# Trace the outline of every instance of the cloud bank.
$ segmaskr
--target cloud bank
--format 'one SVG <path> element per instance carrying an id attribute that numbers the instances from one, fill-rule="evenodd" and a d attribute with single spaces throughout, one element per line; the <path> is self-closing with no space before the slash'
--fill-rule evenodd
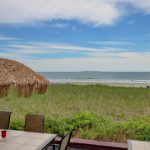
<path id="1" fill-rule="evenodd" d="M 84 24 L 91 24 L 94 26 L 108 25 L 112 25 L 116 23 L 124 14 L 128 14 L 126 5 L 129 5 L 148 14 L 150 13 L 150 0 L 0 0 L 0 23 L 3 24 L 29 24 L 38 22 L 49 21 L 58 19 L 67 20 L 76 20 Z"/>
<path id="2" fill-rule="evenodd" d="M 150 70 L 148 70 L 150 62 L 150 53 L 139 53 L 137 52 L 132 55 L 129 53 L 119 54 L 124 56 L 127 56 L 120 59 L 115 59 L 111 57 L 97 57 L 79 58 L 75 58 L 55 59 L 36 59 L 38 60 L 28 59 L 29 60 L 23 59 L 19 60 L 32 68 L 37 71 L 132 71 L 130 72 L 139 71 L 150 71 Z"/>
<path id="3" fill-rule="evenodd" d="M 101 40 L 102 44 L 110 43 L 110 47 L 105 47 L 105 44 L 103 47 L 99 48 L 92 47 L 92 43 L 91 47 L 83 46 L 67 43 L 53 43 L 18 41 L 13 40 L 13 38 L 0 35 L 2 37 L 6 37 L 2 40 L 9 39 L 6 44 L 1 44 L 0 52 L 0 56 L 6 58 L 13 59 L 21 62 L 27 65 L 33 69 L 37 71 L 87 71 L 91 70 L 96 71 L 150 71 L 148 70 L 150 62 L 150 52 L 146 51 L 138 51 L 129 49 L 121 48 L 117 48 L 117 45 L 132 44 L 131 42 L 125 41 L 119 42 L 121 41 L 102 41 Z M 111 47 L 112 43 L 114 47 Z M 74 57 L 75 54 L 78 57 Z"/>

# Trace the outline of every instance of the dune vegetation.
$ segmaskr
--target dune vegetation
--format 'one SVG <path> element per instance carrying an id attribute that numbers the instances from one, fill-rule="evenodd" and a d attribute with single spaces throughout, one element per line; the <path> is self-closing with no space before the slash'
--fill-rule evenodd
<path id="1" fill-rule="evenodd" d="M 34 93 L 30 98 L 26 98 L 18 97 L 16 93 L 15 89 L 11 89 L 7 97 L 0 98 L 0 110 L 8 111 L 12 111 L 12 115 L 11 119 L 10 128 L 15 129 L 23 130 L 24 124 L 24 118 L 27 113 L 36 114 L 45 114 L 46 118 L 45 123 L 45 132 L 57 133 L 61 136 L 71 129 L 75 128 L 76 130 L 73 137 L 99 140 L 114 141 L 124 142 L 128 139 L 132 139 L 145 140 L 150 141 L 150 89 L 143 88 L 123 87 L 115 87 L 100 85 L 50 85 L 46 94 L 42 95 L 38 95 Z"/>

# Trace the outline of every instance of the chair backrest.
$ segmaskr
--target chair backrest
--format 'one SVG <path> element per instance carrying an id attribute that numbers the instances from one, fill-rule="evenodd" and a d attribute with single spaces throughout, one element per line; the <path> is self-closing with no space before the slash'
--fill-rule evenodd
<path id="1" fill-rule="evenodd" d="M 9 127 L 10 120 L 11 112 L 0 111 L 0 129 L 8 129 Z"/>
<path id="2" fill-rule="evenodd" d="M 27 114 L 25 120 L 25 131 L 33 132 L 37 132 L 44 133 L 44 124 L 45 116 L 43 115 L 31 115 Z"/>
<path id="3" fill-rule="evenodd" d="M 73 130 L 66 134 L 61 140 L 60 147 L 59 145 L 59 150 L 66 150 L 70 141 L 72 134 L 72 132 L 76 129 L 73 129 Z"/>

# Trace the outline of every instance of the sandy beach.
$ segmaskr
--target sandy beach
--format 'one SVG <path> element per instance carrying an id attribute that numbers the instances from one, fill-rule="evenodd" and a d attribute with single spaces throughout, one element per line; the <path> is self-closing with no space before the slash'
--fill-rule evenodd
<path id="1" fill-rule="evenodd" d="M 99 84 L 111 86 L 115 86 L 128 87 L 139 87 L 148 88 L 149 85 L 150 87 L 150 82 L 145 80 L 138 81 L 124 80 L 125 81 L 121 80 L 89 80 L 91 79 L 87 80 L 82 80 L 72 79 L 70 80 L 50 80 L 51 84 L 67 84 L 82 85 Z"/>

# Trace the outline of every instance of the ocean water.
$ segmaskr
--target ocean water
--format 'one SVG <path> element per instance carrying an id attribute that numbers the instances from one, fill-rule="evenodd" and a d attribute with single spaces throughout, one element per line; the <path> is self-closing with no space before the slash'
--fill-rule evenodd
<path id="1" fill-rule="evenodd" d="M 44 76 L 53 83 L 68 83 L 72 82 L 95 83 L 101 82 L 122 83 L 141 83 L 150 84 L 150 72 L 96 72 L 85 71 L 81 72 L 39 72 L 40 74 Z"/>

